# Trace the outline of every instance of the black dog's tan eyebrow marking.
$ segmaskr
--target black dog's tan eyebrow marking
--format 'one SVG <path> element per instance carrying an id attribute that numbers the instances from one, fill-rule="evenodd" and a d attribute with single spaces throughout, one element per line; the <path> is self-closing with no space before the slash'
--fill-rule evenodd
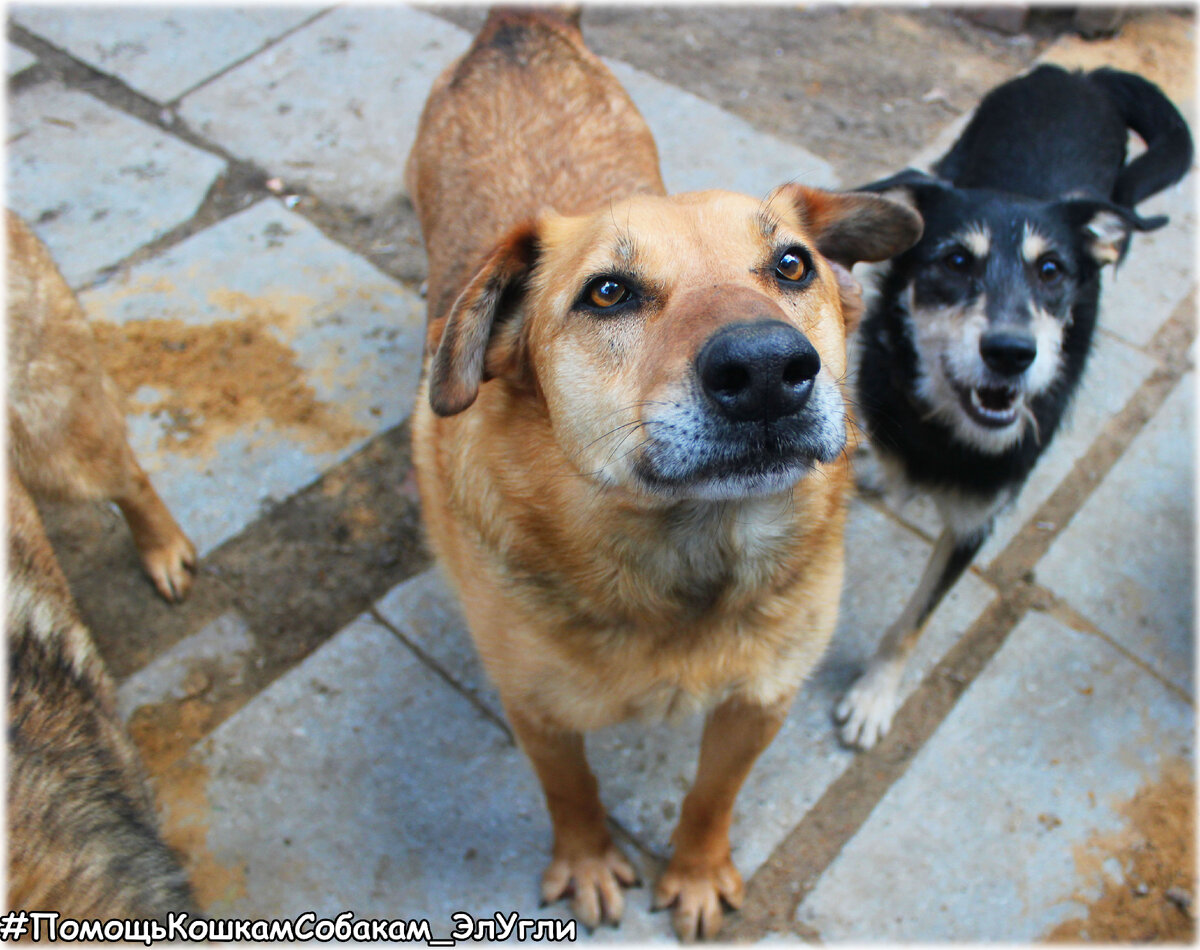
<path id="1" fill-rule="evenodd" d="M 1026 221 L 1023 226 L 1021 248 L 1021 255 L 1027 263 L 1035 263 L 1050 247 L 1050 242 L 1037 228 L 1032 222 Z"/>
<path id="2" fill-rule="evenodd" d="M 990 250 L 991 240 L 991 231 L 984 222 L 972 222 L 952 235 L 950 241 L 958 243 L 965 247 L 976 259 L 986 258 Z"/>

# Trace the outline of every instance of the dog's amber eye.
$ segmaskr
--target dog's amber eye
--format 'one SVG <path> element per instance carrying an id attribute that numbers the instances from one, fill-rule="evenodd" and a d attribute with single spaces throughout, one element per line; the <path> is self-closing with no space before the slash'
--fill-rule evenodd
<path id="1" fill-rule="evenodd" d="M 604 309 L 617 305 L 627 299 L 630 293 L 629 289 L 619 281 L 609 277 L 601 277 L 591 282 L 585 290 L 585 299 L 593 306 Z"/>
<path id="2" fill-rule="evenodd" d="M 800 281 L 804 276 L 807 269 L 805 261 L 795 250 L 787 250 L 780 258 L 776 268 L 776 273 L 781 279 L 792 282 Z"/>
<path id="3" fill-rule="evenodd" d="M 1063 275 L 1063 269 L 1061 264 L 1057 260 L 1052 257 L 1047 256 L 1040 259 L 1037 265 L 1037 273 L 1041 282 L 1045 284 L 1052 284 L 1058 281 Z"/>

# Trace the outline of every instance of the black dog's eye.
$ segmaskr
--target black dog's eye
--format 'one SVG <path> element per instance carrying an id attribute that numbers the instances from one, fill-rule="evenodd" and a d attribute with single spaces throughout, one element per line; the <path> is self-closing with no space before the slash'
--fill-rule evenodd
<path id="1" fill-rule="evenodd" d="M 597 277 L 585 287 L 582 297 L 583 301 L 593 307 L 600 309 L 608 309 L 628 300 L 631 295 L 630 289 L 620 281 L 612 277 Z"/>
<path id="2" fill-rule="evenodd" d="M 943 256 L 942 262 L 945 267 L 955 273 L 960 274 L 964 274 L 970 271 L 973 263 L 973 258 L 969 253 L 960 248 L 955 248 Z"/>
<path id="3" fill-rule="evenodd" d="M 785 251 L 780 257 L 775 269 L 776 274 L 780 279 L 790 282 L 797 282 L 803 279 L 808 271 L 807 262 L 795 247 Z"/>
<path id="4" fill-rule="evenodd" d="M 1038 279 L 1044 284 L 1053 284 L 1060 280 L 1064 274 L 1064 270 L 1062 264 L 1057 260 L 1050 256 L 1043 256 L 1036 264 Z"/>

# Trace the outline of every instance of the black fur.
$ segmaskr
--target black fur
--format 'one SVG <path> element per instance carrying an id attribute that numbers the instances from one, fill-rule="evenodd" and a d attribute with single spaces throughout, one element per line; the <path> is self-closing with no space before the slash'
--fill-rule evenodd
<path id="1" fill-rule="evenodd" d="M 1132 205 L 1180 179 L 1190 166 L 1193 146 L 1185 124 L 1163 93 L 1140 77 L 1107 69 L 1086 75 L 1044 65 L 986 95 L 961 137 L 928 175 L 911 169 L 866 187 L 874 191 L 906 190 L 925 220 L 922 240 L 894 260 L 861 327 L 857 396 L 862 421 L 879 456 L 901 470 L 908 488 L 932 493 L 945 523 L 916 592 L 884 636 L 867 670 L 834 708 L 843 743 L 869 749 L 887 730 L 898 701 L 897 689 L 906 662 L 928 618 L 989 538 L 995 517 L 1017 494 L 1056 432 L 1086 366 L 1097 321 L 1101 268 L 1124 257 L 1132 231 L 1158 228 L 1166 218 L 1142 219 Z M 1147 142 L 1147 153 L 1126 165 L 1126 139 L 1130 127 Z"/>
<path id="2" fill-rule="evenodd" d="M 1133 229 L 1148 230 L 1166 219 L 1140 219 L 1130 205 L 1179 180 L 1191 165 L 1192 143 L 1186 124 L 1158 88 L 1140 77 L 1106 68 L 1086 75 L 1045 65 L 988 93 L 962 136 L 934 167 L 937 179 L 912 170 L 865 187 L 871 191 L 908 187 L 926 223 L 922 241 L 895 260 L 861 329 L 862 354 L 857 383 L 859 407 L 873 443 L 901 460 L 910 481 L 925 488 L 952 488 L 981 498 L 1020 487 L 1053 437 L 1085 367 L 1096 323 L 1100 288 L 1100 263 L 1088 252 L 1083 228 L 1095 211 L 1110 210 Z M 1056 309 L 1066 322 L 1061 370 L 1054 386 L 1029 404 L 1037 422 L 1013 448 L 996 455 L 963 443 L 947 425 L 926 418 L 930 408 L 921 404 L 914 391 L 917 364 L 901 292 L 911 283 L 918 293 L 946 235 L 976 219 L 987 224 L 994 234 L 1019 232 L 1025 221 L 1034 221 L 1064 255 L 1069 280 Z M 1016 272 L 1021 260 L 989 261 L 987 267 L 1004 271 L 991 284 L 1020 297 L 1026 283 Z M 1132 128 L 1147 141 L 1148 151 L 1126 166 L 1126 128 Z"/>

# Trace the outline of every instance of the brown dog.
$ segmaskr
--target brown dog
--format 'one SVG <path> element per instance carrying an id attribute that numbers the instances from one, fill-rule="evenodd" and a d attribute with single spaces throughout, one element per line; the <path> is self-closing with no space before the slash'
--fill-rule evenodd
<path id="1" fill-rule="evenodd" d="M 102 369 L 90 327 L 76 299 L 43 244 L 13 212 L 7 212 L 8 401 L 10 477 L 18 477 L 32 495 L 73 500 L 105 499 L 116 502 L 127 520 L 145 568 L 160 593 L 169 601 L 183 598 L 191 585 L 196 551 L 153 488 L 128 445 L 124 420 L 116 387 Z"/>
<path id="2" fill-rule="evenodd" d="M 842 389 L 847 325 L 862 308 L 847 270 L 855 261 L 883 259 L 912 245 L 921 232 L 917 215 L 884 199 L 784 186 L 765 201 L 719 191 L 665 197 L 650 131 L 618 82 L 584 45 L 575 20 L 563 14 L 495 10 L 467 54 L 438 80 L 423 115 L 407 173 L 429 255 L 429 357 L 414 420 L 415 457 L 429 538 L 457 588 L 476 646 L 501 695 L 509 720 L 541 780 L 554 829 L 553 860 L 541 883 L 546 901 L 573 892 L 575 912 L 586 925 L 619 920 L 635 871 L 613 844 L 581 734 L 627 718 L 709 709 L 696 781 L 683 803 L 671 860 L 655 891 L 655 906 L 673 905 L 675 930 L 684 938 L 715 935 L 722 923 L 721 900 L 738 907 L 743 891 L 727 839 L 735 796 L 756 758 L 776 733 L 800 681 L 819 659 L 835 624 L 842 574 L 842 532 L 849 475 Z"/>
<path id="3" fill-rule="evenodd" d="M 77 302 L 44 247 L 15 215 L 8 213 L 8 400 L 9 404 L 7 616 L 8 674 L 8 902 L 10 909 L 56 911 L 72 919 L 165 918 L 170 911 L 194 911 L 186 878 L 159 836 L 153 803 L 136 750 L 116 714 L 113 684 L 81 621 L 29 491 L 70 499 L 105 498 L 117 501 L 127 518 L 146 567 L 160 592 L 172 601 L 185 595 L 195 551 L 155 492 L 130 450 L 115 388 L 101 369 L 91 333 Z"/>

